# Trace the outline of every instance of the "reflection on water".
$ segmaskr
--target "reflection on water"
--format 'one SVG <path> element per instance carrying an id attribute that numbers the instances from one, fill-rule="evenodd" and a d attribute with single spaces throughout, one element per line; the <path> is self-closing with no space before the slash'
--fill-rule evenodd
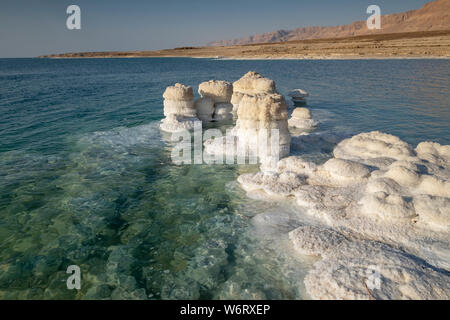
<path id="1" fill-rule="evenodd" d="M 235 182 L 240 173 L 258 170 L 255 166 L 219 165 L 195 165 L 175 166 L 170 161 L 171 145 L 158 129 L 158 121 L 162 116 L 162 93 L 165 86 L 178 82 L 194 85 L 211 78 L 234 80 L 252 68 L 276 80 L 281 93 L 300 87 L 311 93 L 308 103 L 314 117 L 321 121 L 317 135 L 293 137 L 292 152 L 321 163 L 328 158 L 336 142 L 349 134 L 377 129 L 398 135 L 410 143 L 429 140 L 450 144 L 449 61 L 217 61 L 194 59 L 25 60 L 0 60 L 0 252 L 0 298 L 86 299 L 90 298 L 139 299 L 196 299 L 200 298 L 285 299 L 308 298 L 303 288 L 303 277 L 315 259 L 294 255 L 286 234 L 306 219 L 288 203 L 281 204 L 248 198 Z M 80 266 L 82 274 L 81 291 L 66 290 L 66 267 L 73 264 Z"/>

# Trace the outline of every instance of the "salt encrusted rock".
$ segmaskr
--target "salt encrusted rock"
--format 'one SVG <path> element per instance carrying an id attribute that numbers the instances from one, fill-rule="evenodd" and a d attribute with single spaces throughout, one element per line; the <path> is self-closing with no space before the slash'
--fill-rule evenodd
<path id="1" fill-rule="evenodd" d="M 235 126 L 232 130 L 233 139 L 228 139 L 224 138 L 220 139 L 209 140 L 205 142 L 205 151 L 210 154 L 229 154 L 234 156 L 257 157 L 263 163 L 271 163 L 289 155 L 291 138 L 287 121 L 288 115 L 286 103 L 282 95 L 275 93 L 275 84 L 272 80 L 264 78 L 260 75 L 250 71 L 248 74 L 236 82 L 238 88 L 243 91 L 233 94 L 233 98 L 239 95 L 239 103 L 241 107 L 237 113 L 238 118 Z M 221 120 L 229 120 L 229 113 L 234 106 L 228 103 L 216 103 L 215 108 L 214 119 Z"/>
<path id="2" fill-rule="evenodd" d="M 360 201 L 361 207 L 361 212 L 372 217 L 378 217 L 387 221 L 397 219 L 405 219 L 410 220 L 417 216 L 415 211 L 414 206 L 411 201 L 409 201 L 407 197 L 395 194 L 388 194 L 382 191 L 374 193 L 365 195 Z"/>
<path id="3" fill-rule="evenodd" d="M 163 98 L 167 100 L 178 101 L 192 101 L 194 96 L 192 87 L 183 85 L 184 84 L 177 83 L 173 86 L 171 86 L 167 87 L 163 95 Z"/>
<path id="4" fill-rule="evenodd" d="M 309 109 L 305 108 L 297 108 L 293 110 L 292 117 L 288 121 L 289 126 L 292 127 L 300 129 L 311 129 L 317 127 L 318 123 L 318 122 L 312 119 L 311 114 Z"/>
<path id="5" fill-rule="evenodd" d="M 306 288 L 313 299 L 352 300 L 363 300 L 374 299 L 381 300 L 430 299 L 434 300 L 438 299 L 447 300 L 450 296 L 450 277 L 447 272 L 432 268 L 424 262 L 402 251 L 379 242 L 368 240 L 349 240 L 338 233 L 321 228 L 303 228 L 298 231 L 294 230 L 290 236 L 299 252 L 322 255 L 322 260 L 316 263 L 305 279 Z M 314 239 L 314 245 L 307 241 Z"/>
<path id="6" fill-rule="evenodd" d="M 241 78 L 233 83 L 233 95 L 231 101 L 233 105 L 233 114 L 236 115 L 241 101 L 245 95 L 268 94 L 277 93 L 275 83 L 273 80 L 264 77 L 258 73 L 253 71 L 250 71 Z"/>
<path id="7" fill-rule="evenodd" d="M 406 159 L 413 156 L 412 148 L 405 142 L 401 140 L 397 137 L 389 134 L 382 133 L 378 131 L 374 131 L 372 132 L 359 134 L 343 141 L 334 149 L 334 156 L 337 158 L 350 159 L 350 160 L 354 159 L 391 158 L 399 160 Z"/>
<path id="8" fill-rule="evenodd" d="M 216 103 L 215 106 L 215 110 L 213 119 L 216 121 L 226 121 L 234 119 L 232 113 L 233 105 L 229 103 Z"/>
<path id="9" fill-rule="evenodd" d="M 171 114 L 165 118 L 161 121 L 160 128 L 165 131 L 171 133 L 176 132 L 182 130 L 189 130 L 189 131 L 194 129 L 195 124 L 199 122 L 199 119 L 195 117 L 189 118 L 181 116 L 177 116 L 173 114 Z"/>
<path id="10" fill-rule="evenodd" d="M 242 98 L 238 112 L 238 120 L 236 124 L 235 133 L 239 139 L 253 145 L 255 148 L 267 142 L 262 141 L 258 141 L 256 145 L 251 142 L 254 136 L 262 133 L 266 134 L 271 148 L 276 147 L 279 151 L 280 159 L 288 156 L 290 149 L 290 142 L 291 138 L 288 130 L 287 119 L 288 114 L 286 104 L 282 95 L 278 94 L 257 94 L 253 96 L 246 95 Z M 278 146 L 271 146 L 271 137 L 277 133 L 279 137 Z"/>
<path id="11" fill-rule="evenodd" d="M 196 108 L 197 116 L 201 121 L 207 122 L 212 121 L 213 116 L 214 112 L 214 100 L 210 97 L 201 97 L 203 98 L 196 99 L 194 105 L 195 110 Z"/>
<path id="12" fill-rule="evenodd" d="M 450 146 L 441 146 L 440 144 L 432 142 L 422 142 L 417 146 L 416 151 L 419 158 L 440 165 L 444 165 L 450 163 Z"/>
<path id="13" fill-rule="evenodd" d="M 174 132 L 185 129 L 192 130 L 195 122 L 200 120 L 197 117 L 197 112 L 194 106 L 193 97 L 193 92 L 192 87 L 177 83 L 173 86 L 167 87 L 163 95 L 164 99 L 164 115 L 167 117 L 161 121 L 160 129 L 169 132 Z"/>
<path id="14" fill-rule="evenodd" d="M 450 232 L 450 198 L 442 197 L 438 197 L 427 195 L 414 196 L 413 201 L 414 207 L 416 212 L 419 217 L 418 223 L 424 223 L 435 229 Z"/>
<path id="15" fill-rule="evenodd" d="M 250 71 L 237 81 L 233 83 L 233 87 L 235 91 L 240 93 L 252 95 L 260 93 L 276 93 L 276 89 L 275 82 L 272 80 L 264 77 L 260 74 L 254 71 Z"/>
<path id="16" fill-rule="evenodd" d="M 238 116 L 239 120 L 249 120 L 266 122 L 270 122 L 278 120 L 287 120 L 288 116 L 287 107 L 283 96 L 279 94 L 257 94 L 253 95 L 245 95 L 240 102 L 240 107 L 238 111 Z"/>
<path id="17" fill-rule="evenodd" d="M 368 167 L 360 163 L 348 160 L 338 159 L 334 158 L 327 161 L 321 168 L 326 175 L 330 180 L 330 184 L 333 185 L 333 184 L 346 185 L 357 183 L 367 180 L 370 175 L 370 171 Z"/>
<path id="18" fill-rule="evenodd" d="M 176 116 L 192 117 L 196 117 L 197 113 L 194 107 L 194 102 L 192 101 L 184 101 L 164 100 L 164 115 L 167 116 L 171 114 L 178 115 Z"/>
<path id="19" fill-rule="evenodd" d="M 297 250 L 303 254 L 317 255 L 322 258 L 306 276 L 305 283 L 308 293 L 316 299 L 450 299 L 449 259 L 450 219 L 450 166 L 446 159 L 447 146 L 430 143 L 419 144 L 415 153 L 408 144 L 393 136 L 377 132 L 361 134 L 338 144 L 334 151 L 335 157 L 320 165 L 293 156 L 280 160 L 274 170 L 252 174 L 243 174 L 237 180 L 248 193 L 264 193 L 274 199 L 291 197 L 320 223 L 325 224 L 328 228 L 305 226 L 291 232 L 289 236 Z M 373 289 L 366 281 L 375 268 L 379 275 L 380 287 Z"/>
<path id="20" fill-rule="evenodd" d="M 211 98 L 214 102 L 214 113 L 212 117 L 213 121 L 227 121 L 233 119 L 232 111 L 233 107 L 230 102 L 232 97 L 233 92 L 233 88 L 232 84 L 226 81 L 216 80 L 210 80 L 210 81 L 201 83 L 199 86 L 199 94 L 203 97 L 207 97 Z"/>
<path id="21" fill-rule="evenodd" d="M 294 102 L 301 102 L 305 101 L 305 98 L 309 96 L 309 93 L 301 89 L 294 89 L 288 93 L 288 96 L 290 96 Z"/>
<path id="22" fill-rule="evenodd" d="M 233 87 L 231 83 L 226 81 L 216 80 L 209 80 L 211 81 L 201 83 L 198 90 L 199 94 L 203 97 L 209 97 L 213 99 L 215 103 L 230 103 L 233 92 Z"/>
<path id="23" fill-rule="evenodd" d="M 299 253 L 307 255 L 324 255 L 327 251 L 332 250 L 336 250 L 339 245 L 347 239 L 341 234 L 332 230 L 313 226 L 302 226 L 294 230 L 289 233 L 289 238 L 293 243 L 294 247 Z"/>

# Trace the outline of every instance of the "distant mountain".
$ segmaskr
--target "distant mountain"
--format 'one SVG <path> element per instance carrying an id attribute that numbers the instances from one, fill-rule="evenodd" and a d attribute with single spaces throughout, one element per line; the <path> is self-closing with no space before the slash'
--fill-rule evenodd
<path id="1" fill-rule="evenodd" d="M 210 46 L 223 46 L 281 42 L 297 40 L 328 38 L 337 38 L 373 34 L 423 31 L 450 30 L 450 0 L 438 0 L 428 3 L 418 10 L 412 10 L 402 13 L 386 15 L 382 16 L 381 23 L 381 30 L 370 30 L 367 28 L 366 21 L 358 21 L 347 25 L 327 27 L 322 27 L 318 26 L 298 28 L 294 30 L 280 30 L 237 39 L 217 41 L 209 43 Z"/>

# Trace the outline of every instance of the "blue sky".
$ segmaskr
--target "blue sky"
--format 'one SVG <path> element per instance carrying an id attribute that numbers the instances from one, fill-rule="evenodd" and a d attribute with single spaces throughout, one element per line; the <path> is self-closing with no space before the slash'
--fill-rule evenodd
<path id="1" fill-rule="evenodd" d="M 214 40 L 229 39 L 281 29 L 293 29 L 297 27 L 316 25 L 338 25 L 368 18 L 365 12 L 369 4 L 376 4 L 380 6 L 383 14 L 398 12 L 420 8 L 427 0 L 274 0 L 218 0 L 169 0 L 159 1 L 129 0 L 125 1 L 111 0 L 0 0 L 0 57 L 29 57 L 52 53 L 89 51 L 130 50 L 152 50 L 191 45 L 201 45 Z M 81 11 L 82 29 L 69 31 L 66 27 L 66 8 L 72 4 L 80 5 Z"/>

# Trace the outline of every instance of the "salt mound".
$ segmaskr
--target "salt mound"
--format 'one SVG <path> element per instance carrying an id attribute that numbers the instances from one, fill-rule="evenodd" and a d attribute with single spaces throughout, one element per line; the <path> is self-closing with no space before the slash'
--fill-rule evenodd
<path id="1" fill-rule="evenodd" d="M 309 109 L 305 108 L 297 108 L 293 111 L 291 119 L 290 118 L 288 122 L 290 127 L 292 127 L 300 129 L 311 129 L 316 127 L 318 123 L 318 122 L 312 119 L 311 114 Z"/>
<path id="2" fill-rule="evenodd" d="M 322 260 L 316 263 L 313 270 L 306 276 L 305 283 L 307 290 L 313 299 L 352 299 L 364 300 L 373 299 L 393 300 L 406 299 L 441 299 L 445 300 L 450 298 L 450 277 L 447 272 L 434 269 L 424 262 L 402 251 L 376 241 L 355 239 L 349 240 L 339 233 L 322 228 L 310 227 L 301 227 L 293 231 L 289 235 L 298 251 L 303 254 L 321 255 Z"/>
<path id="3" fill-rule="evenodd" d="M 233 116 L 232 112 L 233 106 L 231 103 L 216 103 L 215 105 L 214 120 L 219 121 L 225 121 L 232 120 Z"/>
<path id="4" fill-rule="evenodd" d="M 399 195 L 393 194 L 388 194 L 382 191 L 380 191 L 375 193 L 366 195 L 362 198 L 360 202 L 362 206 L 361 212 L 367 215 L 374 217 L 378 216 L 380 218 L 385 220 L 400 219 L 411 219 L 416 217 L 414 206 L 407 198 Z"/>
<path id="5" fill-rule="evenodd" d="M 419 158 L 439 165 L 445 165 L 450 163 L 450 146 L 441 146 L 440 144 L 432 142 L 421 142 L 416 149 L 417 154 Z"/>
<path id="6" fill-rule="evenodd" d="M 450 295 L 450 258 L 449 242 L 450 236 L 450 165 L 445 160 L 447 147 L 430 143 L 420 144 L 416 150 L 417 155 L 407 143 L 394 136 L 378 132 L 359 134 L 338 144 L 334 151 L 335 157 L 320 165 L 293 156 L 280 160 L 274 169 L 264 172 L 241 175 L 237 180 L 249 194 L 261 192 L 274 197 L 295 198 L 297 204 L 320 224 L 325 224 L 328 228 L 304 226 L 290 233 L 289 237 L 297 250 L 303 254 L 321 255 L 322 259 L 305 278 L 306 287 L 311 296 L 318 299 L 448 299 Z M 373 290 L 366 286 L 367 273 L 375 266 L 380 274 L 381 288 Z"/>
<path id="7" fill-rule="evenodd" d="M 354 161 L 339 159 L 334 158 L 329 160 L 322 166 L 323 170 L 327 172 L 329 176 L 332 181 L 337 181 L 341 182 L 345 184 L 358 182 L 364 179 L 369 177 L 370 171 L 367 166 Z"/>
<path id="8" fill-rule="evenodd" d="M 355 159 L 388 158 L 392 158 L 398 160 L 406 159 L 413 156 L 412 148 L 405 142 L 401 140 L 397 137 L 389 134 L 382 133 L 377 131 L 366 133 L 362 133 L 345 140 L 338 144 L 334 151 L 334 156 L 337 158 L 350 159 Z"/>
<path id="9" fill-rule="evenodd" d="M 289 233 L 289 238 L 292 242 L 296 250 L 302 254 L 309 255 L 325 255 L 327 251 L 332 250 L 336 250 L 339 245 L 344 241 L 346 241 L 345 237 L 341 234 L 332 230 L 313 226 L 303 226 L 294 230 Z"/>

